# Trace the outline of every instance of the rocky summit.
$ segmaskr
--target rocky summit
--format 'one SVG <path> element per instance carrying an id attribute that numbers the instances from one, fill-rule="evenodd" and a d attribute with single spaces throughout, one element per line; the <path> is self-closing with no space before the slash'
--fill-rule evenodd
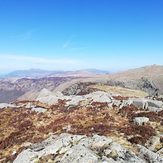
<path id="1" fill-rule="evenodd" d="M 0 163 L 163 163 L 163 0 L 0 0 Z"/>
<path id="2" fill-rule="evenodd" d="M 66 95 L 65 92 L 54 91 L 52 92 L 44 88 L 33 101 L 17 101 L 9 104 L 5 103 L 0 103 L 0 162 L 5 163 L 42 163 L 51 162 L 72 163 L 112 163 L 116 162 L 121 163 L 129 162 L 142 163 L 163 163 L 163 99 L 158 97 L 153 98 L 140 91 L 112 86 L 102 86 L 96 85 L 90 86 L 95 89 L 83 88 L 82 94 L 74 95 L 76 94 Z"/>

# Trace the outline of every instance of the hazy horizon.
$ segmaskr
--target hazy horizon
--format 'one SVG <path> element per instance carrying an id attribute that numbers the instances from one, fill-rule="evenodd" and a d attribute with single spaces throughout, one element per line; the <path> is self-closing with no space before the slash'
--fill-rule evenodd
<path id="1" fill-rule="evenodd" d="M 73 0 L 44 0 L 40 1 L 36 0 L 21 1 L 21 0 L 6 1 L 0 0 L 0 18 L 1 22 L 0 31 L 0 58 L 1 62 L 0 67 L 0 74 L 17 70 L 28 69 L 63 70 L 67 71 L 70 70 L 91 69 L 89 68 L 112 71 L 117 71 L 140 67 L 154 64 L 163 65 L 163 12 L 162 8 L 163 4 L 162 0 L 153 1 L 155 0 L 144 1 L 138 0 L 133 1 L 129 0 Z"/>
<path id="2" fill-rule="evenodd" d="M 109 70 L 101 69 L 92 68 L 80 69 L 72 69 L 68 70 L 60 69 L 47 69 L 33 68 L 23 69 L 19 69 L 8 71 L 6 71 L 0 72 L 0 77 L 6 77 L 6 75 L 9 75 L 16 72 L 16 73 L 25 72 L 31 71 L 31 73 L 35 71 L 40 71 L 41 74 L 41 71 L 54 72 L 54 73 L 57 72 L 59 73 L 64 72 L 68 72 L 83 71 L 88 71 L 88 72 L 90 71 L 91 73 L 91 69 L 93 71 L 98 71 L 96 72 L 100 71 L 104 73 L 109 74 L 107 73 L 112 74 L 122 72 L 124 72 L 141 68 L 145 67 L 156 66 L 163 66 L 163 65 L 153 64 L 151 65 L 144 65 L 140 67 L 134 67 L 126 69 L 115 69 L 113 68 Z"/>

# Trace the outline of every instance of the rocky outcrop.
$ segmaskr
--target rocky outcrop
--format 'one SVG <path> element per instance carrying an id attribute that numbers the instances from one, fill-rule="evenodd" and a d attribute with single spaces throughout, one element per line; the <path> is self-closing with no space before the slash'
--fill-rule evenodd
<path id="1" fill-rule="evenodd" d="M 141 79 L 133 80 L 129 81 L 125 83 L 125 86 L 130 88 L 133 89 L 137 89 L 142 90 L 148 93 L 150 97 L 151 96 L 157 96 L 159 94 L 159 90 L 152 80 L 150 80 L 147 78 L 142 77 Z"/>
<path id="2" fill-rule="evenodd" d="M 141 77 L 137 79 L 129 79 L 131 80 L 120 79 L 117 77 L 116 81 L 115 79 L 113 80 L 108 80 L 105 84 L 112 86 L 120 86 L 120 87 L 133 89 L 140 90 L 147 92 L 149 95 L 150 96 L 156 96 L 160 93 L 161 93 L 158 88 L 154 83 L 153 81 L 147 78 Z"/>
<path id="3" fill-rule="evenodd" d="M 5 108 L 14 108 L 17 107 L 13 104 L 4 103 L 0 103 L 0 109 Z"/>
<path id="4" fill-rule="evenodd" d="M 97 91 L 92 93 L 91 93 L 87 95 L 85 95 L 86 100 L 87 99 L 88 99 L 92 100 L 90 101 L 105 103 L 103 102 L 110 103 L 112 102 L 112 98 L 110 94 L 102 91 Z"/>
<path id="5" fill-rule="evenodd" d="M 44 88 L 40 93 L 36 99 L 38 101 L 42 102 L 43 103 L 47 103 L 49 105 L 53 105 L 57 103 L 59 99 L 64 100 L 65 99 L 69 99 L 69 98 L 64 96 L 61 92 L 58 92 L 54 93 Z"/>
<path id="6" fill-rule="evenodd" d="M 161 141 L 159 140 L 161 139 L 160 136 L 161 135 L 157 136 L 154 136 L 146 143 L 146 147 L 152 151 L 156 152 L 159 151 L 160 151 L 161 147 L 163 149 L 162 146 L 163 148 L 163 145 Z"/>
<path id="7" fill-rule="evenodd" d="M 163 163 L 163 158 L 161 157 L 160 156 L 160 155 L 151 151 L 143 146 L 139 145 L 137 145 L 140 151 L 139 152 L 139 156 L 143 159 L 147 161 L 145 162 L 154 163 Z"/>
<path id="8" fill-rule="evenodd" d="M 95 83 L 87 82 L 82 82 L 84 83 L 80 82 L 76 82 L 78 83 L 73 84 L 64 90 L 63 91 L 62 93 L 65 95 L 69 95 L 67 96 L 74 95 L 85 95 L 93 92 L 97 90 L 96 89 L 90 88 L 88 87 L 93 84 Z"/>
<path id="9" fill-rule="evenodd" d="M 49 91 L 45 89 L 43 89 L 40 93 L 36 100 L 37 100 L 41 102 L 46 103 L 49 105 L 53 105 L 57 103 L 59 99 L 60 100 L 66 100 L 66 105 L 69 106 L 75 106 L 80 105 L 78 104 L 82 101 L 88 102 L 86 103 L 97 102 L 103 103 L 107 102 L 105 103 L 110 103 L 112 102 L 112 98 L 110 94 L 102 91 L 98 91 L 85 95 L 80 95 L 82 96 L 77 95 L 65 96 L 60 92 L 58 92 L 54 93 Z"/>
<path id="10" fill-rule="evenodd" d="M 133 105 L 138 108 L 143 110 L 147 110 L 155 112 L 158 112 L 163 110 L 163 103 L 162 101 L 147 99 L 149 98 L 128 98 L 130 99 L 121 101 L 120 106 L 121 108 L 125 106 L 132 105 Z"/>
<path id="11" fill-rule="evenodd" d="M 92 163 L 107 162 L 126 162 L 142 163 L 146 161 L 140 158 L 135 154 L 131 151 L 123 147 L 119 144 L 115 142 L 110 138 L 103 136 L 94 135 L 93 137 L 88 137 L 80 135 L 62 134 L 58 136 L 52 136 L 48 139 L 41 143 L 37 144 L 31 145 L 31 147 L 21 152 L 14 161 L 14 163 L 22 163 L 43 162 L 47 161 L 48 162 L 52 161 L 53 162 L 72 163 L 84 163 L 88 162 Z"/>
<path id="12" fill-rule="evenodd" d="M 132 104 L 138 108 L 143 109 L 147 109 L 148 105 L 145 99 L 130 99 L 129 103 Z"/>
<path id="13" fill-rule="evenodd" d="M 40 113 L 43 113 L 47 111 L 47 109 L 39 107 L 35 107 L 30 110 Z"/>
<path id="14" fill-rule="evenodd" d="M 152 162 L 161 162 L 163 142 L 162 133 L 162 120 L 163 111 L 159 110 L 163 108 L 160 101 L 147 98 L 125 97 L 119 95 L 115 95 L 102 91 L 97 91 L 84 95 L 74 95 L 66 96 L 59 92 L 52 92 L 43 88 L 38 97 L 38 101 L 17 101 L 11 105 L 6 103 L 0 111 L 0 162 L 4 161 L 6 162 L 15 160 L 14 162 L 32 163 L 35 162 L 39 163 L 50 162 L 63 162 L 67 163 L 72 162 L 76 163 L 77 162 L 93 162 L 104 163 L 117 162 L 121 163 L 134 162 Z M 135 144 L 142 144 L 143 149 Z M 13 109 L 12 105 L 16 106 Z M 152 107 L 153 111 L 150 110 Z"/>

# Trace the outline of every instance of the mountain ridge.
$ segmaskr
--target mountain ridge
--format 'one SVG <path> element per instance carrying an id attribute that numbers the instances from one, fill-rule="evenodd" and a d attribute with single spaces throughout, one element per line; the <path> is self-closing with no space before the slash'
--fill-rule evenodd
<path id="1" fill-rule="evenodd" d="M 11 77 L 19 77 L 23 78 L 26 77 L 36 78 L 47 77 L 68 76 L 89 76 L 101 74 L 108 74 L 109 72 L 105 70 L 93 69 L 84 69 L 71 71 L 57 70 L 51 70 L 35 69 L 28 69 L 24 70 L 16 70 L 9 73 L 5 75 L 4 74 L 4 78 L 6 77 L 10 78 Z"/>

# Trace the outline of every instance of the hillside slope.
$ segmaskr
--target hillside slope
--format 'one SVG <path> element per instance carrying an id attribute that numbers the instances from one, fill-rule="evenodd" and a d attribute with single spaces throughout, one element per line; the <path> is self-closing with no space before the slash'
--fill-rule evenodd
<path id="1" fill-rule="evenodd" d="M 83 89 L 83 87 L 81 87 L 81 83 L 91 83 L 102 84 L 104 85 L 125 87 L 126 88 L 139 90 L 147 92 L 148 94 L 152 96 L 158 93 L 161 94 L 163 94 L 163 66 L 153 65 L 152 66 L 148 66 L 144 67 L 121 72 L 107 75 L 100 75 L 92 78 L 88 78 L 80 80 L 73 80 L 70 82 L 66 82 L 55 89 L 58 91 L 65 91 L 69 92 L 69 90 L 73 91 L 75 95 L 75 89 Z"/>
<path id="2" fill-rule="evenodd" d="M 157 65 L 151 65 L 153 66 L 149 66 L 133 69 L 126 71 L 110 75 L 109 74 L 109 78 L 113 79 L 114 80 L 125 81 L 129 81 L 138 80 L 143 79 L 141 78 L 147 79 L 154 85 L 158 88 L 160 93 L 163 94 L 163 66 Z"/>

